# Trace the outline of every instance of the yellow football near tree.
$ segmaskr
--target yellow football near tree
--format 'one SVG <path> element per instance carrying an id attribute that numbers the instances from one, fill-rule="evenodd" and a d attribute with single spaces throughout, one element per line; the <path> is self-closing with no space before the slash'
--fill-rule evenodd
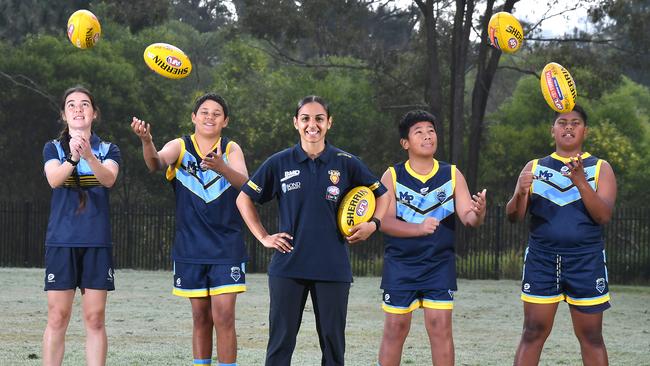
<path id="1" fill-rule="evenodd" d="M 101 35 L 101 26 L 96 16 L 91 12 L 87 10 L 79 10 L 70 15 L 67 25 L 67 31 L 68 37 L 71 43 L 78 48 L 85 49 L 93 47 L 98 42 Z"/>
<path id="2" fill-rule="evenodd" d="M 552 62 L 544 66 L 540 79 L 541 90 L 548 105 L 557 112 L 562 113 L 568 113 L 574 108 L 577 96 L 576 86 L 569 72 L 562 66 L 556 63 Z"/>
<path id="3" fill-rule="evenodd" d="M 507 12 L 498 12 L 492 16 L 488 24 L 488 35 L 492 46 L 506 53 L 513 53 L 519 50 L 524 40 L 523 28 L 517 19 L 511 14 Z"/>
<path id="4" fill-rule="evenodd" d="M 180 79 L 188 76 L 192 69 L 192 65 L 189 59 L 183 51 L 176 47 L 165 43 L 155 43 L 148 46 L 145 50 L 143 56 L 145 62 L 150 69 L 162 76 L 172 79 Z"/>
<path id="5" fill-rule="evenodd" d="M 373 192 L 367 186 L 359 186 L 350 190 L 343 198 L 340 202 L 337 217 L 338 226 L 341 233 L 345 236 L 351 236 L 349 229 L 360 223 L 367 222 L 371 219 L 374 213 L 376 204 Z"/>

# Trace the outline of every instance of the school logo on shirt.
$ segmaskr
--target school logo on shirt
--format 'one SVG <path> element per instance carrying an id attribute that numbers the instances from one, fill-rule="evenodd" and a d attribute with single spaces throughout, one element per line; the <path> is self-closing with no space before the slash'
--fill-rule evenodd
<path id="1" fill-rule="evenodd" d="M 300 175 L 300 170 L 292 170 L 290 171 L 284 171 L 284 176 L 285 177 L 281 178 L 280 182 L 283 182 L 289 179 Z"/>
<path id="2" fill-rule="evenodd" d="M 55 281 L 55 275 L 51 273 L 49 274 L 48 274 L 47 278 L 47 282 L 50 283 L 54 283 Z"/>
<path id="3" fill-rule="evenodd" d="M 445 191 L 441 190 L 436 193 L 436 197 L 440 203 L 444 202 L 447 197 L 447 195 Z"/>
<path id="4" fill-rule="evenodd" d="M 293 190 L 300 189 L 301 187 L 301 182 L 293 182 L 289 183 L 282 183 L 281 188 L 284 194 L 285 193 L 286 193 Z"/>
<path id="5" fill-rule="evenodd" d="M 604 278 L 598 278 L 596 281 L 596 287 L 597 291 L 602 294 L 604 292 L 606 285 L 606 283 Z"/>
<path id="6" fill-rule="evenodd" d="M 329 170 L 328 172 L 330 181 L 335 185 L 339 182 L 340 178 L 340 171 L 336 170 Z"/>
<path id="7" fill-rule="evenodd" d="M 240 269 L 239 267 L 231 267 L 231 277 L 236 283 L 241 278 L 241 274 Z"/>
<path id="8" fill-rule="evenodd" d="M 340 194 L 340 190 L 338 187 L 334 186 L 329 186 L 327 189 L 326 195 L 326 199 L 332 201 L 337 202 Z"/>

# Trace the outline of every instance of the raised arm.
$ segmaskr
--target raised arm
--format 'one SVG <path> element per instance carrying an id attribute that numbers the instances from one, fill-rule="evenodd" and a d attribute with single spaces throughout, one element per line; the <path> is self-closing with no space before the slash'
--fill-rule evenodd
<path id="1" fill-rule="evenodd" d="M 170 141 L 158 152 L 153 142 L 151 131 L 151 125 L 135 117 L 134 116 L 131 125 L 132 130 L 140 139 L 142 143 L 144 160 L 150 172 L 154 172 L 165 169 L 169 166 L 175 164 L 180 155 L 181 145 L 179 140 L 177 139 Z"/>
<path id="2" fill-rule="evenodd" d="M 602 161 L 599 174 L 597 190 L 596 191 L 590 186 L 585 177 L 583 164 L 580 155 L 565 165 L 569 167 L 569 171 L 566 175 L 579 190 L 583 203 L 592 219 L 601 225 L 608 223 L 611 219 L 617 194 L 617 186 L 614 173 L 609 163 L 605 161 Z"/>
<path id="3" fill-rule="evenodd" d="M 510 222 L 522 221 L 524 219 L 529 203 L 530 189 L 533 179 L 532 167 L 533 161 L 529 161 L 522 170 L 519 175 L 513 195 L 506 206 L 506 214 Z"/>
<path id="4" fill-rule="evenodd" d="M 487 204 L 486 197 L 486 189 L 471 196 L 465 179 L 461 172 L 457 169 L 454 168 L 454 173 L 456 176 L 455 192 L 454 193 L 456 213 L 461 221 L 465 226 L 478 227 L 483 223 L 485 217 Z"/>

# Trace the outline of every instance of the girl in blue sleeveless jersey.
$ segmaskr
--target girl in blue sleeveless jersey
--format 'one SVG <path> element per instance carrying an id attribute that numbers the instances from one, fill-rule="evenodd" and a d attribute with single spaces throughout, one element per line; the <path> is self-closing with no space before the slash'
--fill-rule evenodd
<path id="1" fill-rule="evenodd" d="M 344 364 L 346 319 L 349 290 L 352 279 L 348 244 L 357 243 L 366 239 L 378 228 L 387 204 L 386 190 L 358 158 L 333 146 L 326 141 L 326 135 L 333 123 L 326 101 L 316 96 L 309 96 L 302 99 L 296 110 L 293 123 L 300 136 L 299 144 L 275 154 L 266 160 L 244 187 L 236 201 L 249 230 L 265 247 L 276 249 L 269 267 L 270 323 L 266 359 L 266 366 L 290 366 L 307 297 L 311 295 L 322 354 L 321 365 L 331 366 Z M 347 240 L 339 233 L 336 222 L 338 203 L 348 190 L 361 185 L 370 187 L 377 199 L 374 221 L 355 226 Z M 263 203 L 277 199 L 279 210 L 279 231 L 270 235 L 260 221 L 254 202 Z"/>
<path id="2" fill-rule="evenodd" d="M 424 308 L 425 327 L 428 333 L 433 365 L 453 365 L 455 360 L 452 332 L 453 295 L 457 288 L 456 283 L 454 240 L 455 215 L 466 226 L 477 227 L 483 223 L 486 211 L 486 190 L 471 197 L 464 177 L 455 166 L 435 159 L 437 140 L 434 116 L 424 111 L 412 111 L 405 114 L 399 122 L 400 143 L 409 155 L 407 161 L 388 168 L 381 180 L 388 190 L 390 202 L 382 224 L 385 243 L 384 264 L 381 287 L 384 291 L 382 308 L 385 312 L 384 331 L 379 353 L 379 366 L 396 366 L 400 364 L 403 346 L 409 332 L 413 310 Z"/>
<path id="3" fill-rule="evenodd" d="M 587 113 L 577 104 L 572 112 L 557 113 L 551 131 L 556 147 L 555 152 L 549 156 L 528 162 L 521 172 L 513 195 L 505 208 L 510 221 L 522 221 L 528 211 L 531 217 L 529 241 L 524 261 L 521 298 L 524 302 L 524 319 L 523 332 L 515 358 L 514 365 L 537 365 L 544 343 L 551 331 L 559 302 L 565 300 L 569 305 L 574 331 L 580 343 L 583 363 L 587 365 L 608 365 L 607 353 L 602 334 L 603 313 L 609 306 L 608 284 L 602 228 L 611 218 L 617 192 L 615 176 L 609 163 L 582 151 L 582 146 L 587 134 Z"/>
<path id="4" fill-rule="evenodd" d="M 245 291 L 245 263 L 247 259 L 242 230 L 243 221 L 234 203 L 240 188 L 249 179 L 243 153 L 239 145 L 223 136 L 222 131 L 229 123 L 229 111 L 225 100 L 217 94 L 205 94 L 197 99 L 191 116 L 195 129 L 194 134 L 168 141 L 159 152 L 153 143 L 150 124 L 134 117 L 131 124 L 132 130 L 141 139 L 145 163 L 151 172 L 166 169 L 166 176 L 173 186 L 176 198 L 176 226 L 172 257 L 174 264 L 174 295 L 190 298 L 193 320 L 193 353 L 195 365 L 211 365 L 213 327 L 216 331 L 217 357 L 220 365 L 235 365 L 237 353 L 237 343 L 235 327 L 235 307 L 237 294 Z"/>
<path id="5" fill-rule="evenodd" d="M 91 93 L 80 85 L 65 91 L 61 104 L 61 118 L 66 125 L 59 138 L 46 143 L 43 150 L 45 174 L 48 182 L 53 189 L 50 214 L 46 236 L 45 281 L 48 303 L 48 318 L 43 340 L 43 365 L 61 365 L 63 359 L 65 334 L 70 320 L 76 287 L 81 290 L 83 316 L 86 333 L 86 361 L 88 365 L 104 365 L 106 360 L 107 340 L 105 325 L 105 312 L 107 292 L 114 290 L 108 190 L 116 182 L 120 161 L 120 151 L 116 145 L 103 141 L 92 132 L 92 126 L 100 113 Z"/>

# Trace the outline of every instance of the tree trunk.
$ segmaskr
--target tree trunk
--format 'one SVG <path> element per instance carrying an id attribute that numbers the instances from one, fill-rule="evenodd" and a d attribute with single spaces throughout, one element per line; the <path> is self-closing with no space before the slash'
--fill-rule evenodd
<path id="1" fill-rule="evenodd" d="M 482 26 L 480 49 L 477 64 L 477 74 L 474 85 L 472 97 L 472 105 L 470 123 L 471 130 L 468 151 L 468 163 L 466 172 L 466 176 L 470 192 L 475 192 L 477 189 L 477 184 L 479 164 L 479 153 L 483 135 L 485 111 L 491 85 L 495 75 L 501 54 L 501 51 L 492 48 L 488 43 L 488 31 L 487 26 L 493 12 L 494 0 L 488 0 Z M 518 0 L 506 0 L 503 11 L 511 12 L 515 4 Z"/>
<path id="2" fill-rule="evenodd" d="M 456 0 L 456 10 L 454 20 L 452 39 L 451 68 L 451 79 L 450 92 L 451 96 L 450 117 L 450 144 L 451 156 L 450 162 L 461 165 L 463 160 L 463 146 L 465 125 L 464 114 L 465 75 L 467 60 L 467 50 L 469 42 L 469 37 L 472 26 L 472 17 L 474 9 L 474 0 Z"/>
<path id="3" fill-rule="evenodd" d="M 437 123 L 435 127 L 438 139 L 437 156 L 443 159 L 445 158 L 445 133 L 444 122 L 442 112 L 442 91 L 440 69 L 438 58 L 438 38 L 436 29 L 437 15 L 434 10 L 434 0 L 427 0 L 424 2 L 421 0 L 415 0 L 424 18 L 424 24 L 426 31 L 427 59 L 427 64 L 425 92 L 425 99 L 429 107 L 430 111 L 436 117 Z"/>

